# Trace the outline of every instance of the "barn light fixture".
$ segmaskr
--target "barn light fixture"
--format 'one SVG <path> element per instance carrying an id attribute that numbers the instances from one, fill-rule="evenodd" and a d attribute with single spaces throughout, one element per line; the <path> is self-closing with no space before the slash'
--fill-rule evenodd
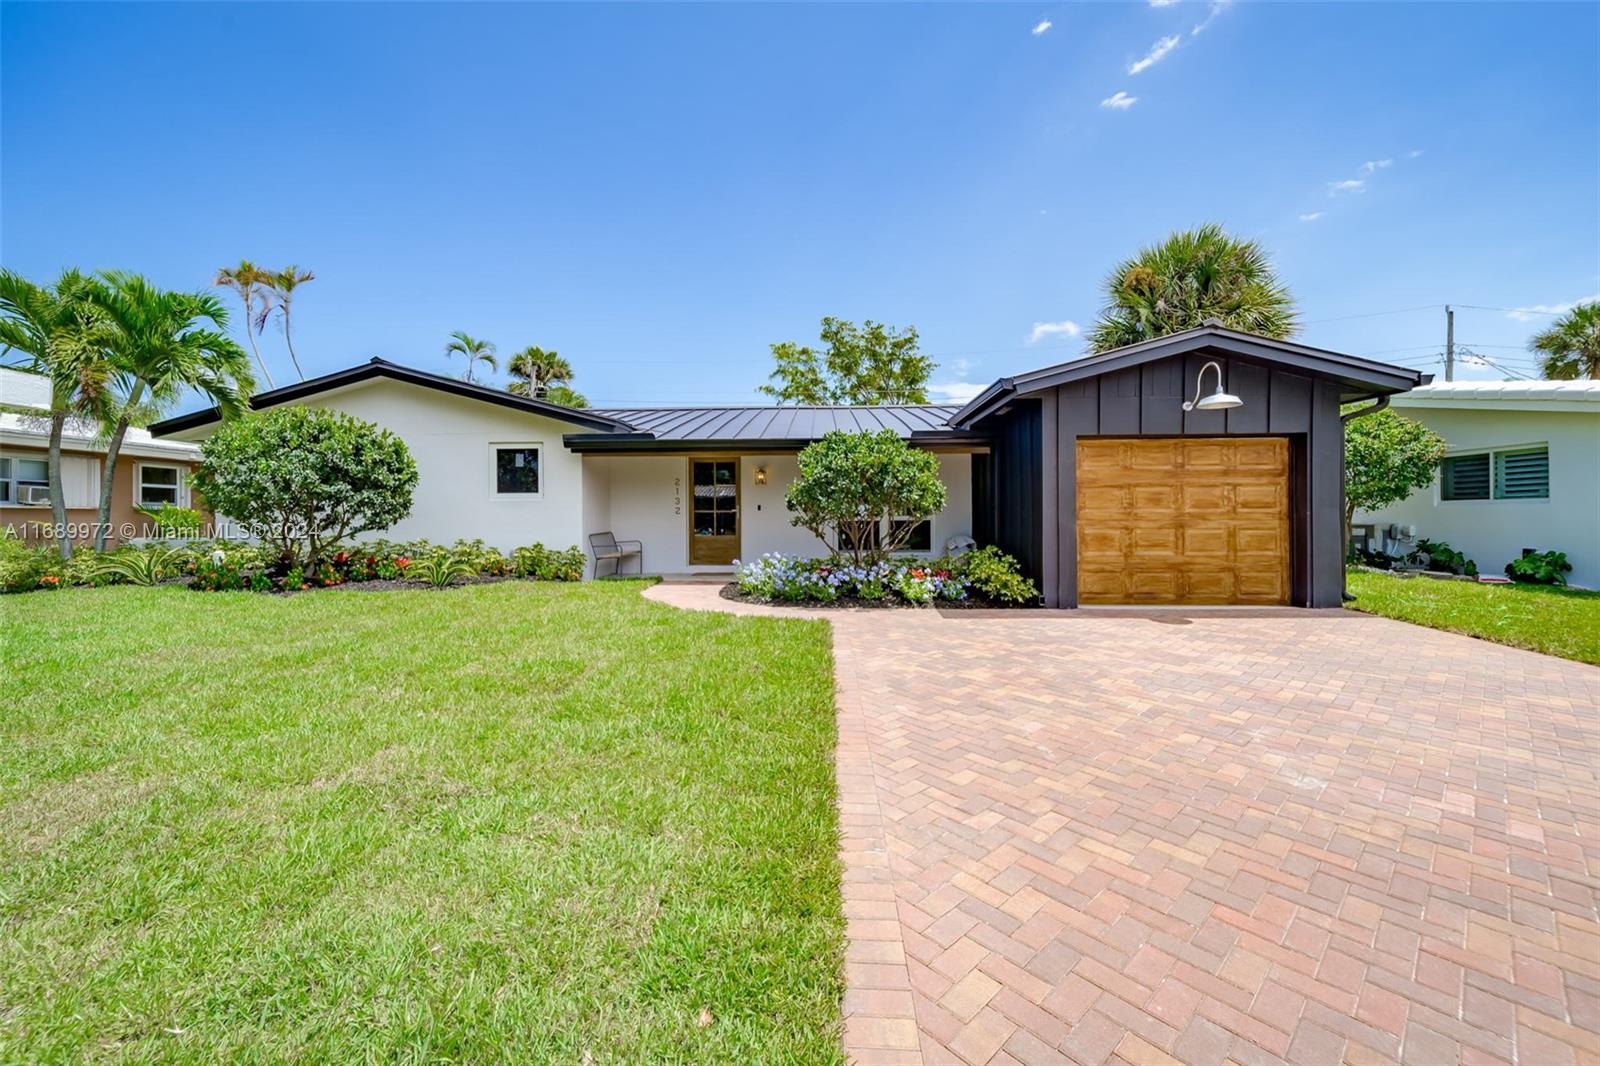
<path id="1" fill-rule="evenodd" d="M 759 466 L 755 469 L 754 476 L 755 485 L 765 485 L 767 482 L 767 470 L 765 466 Z"/>
<path id="2" fill-rule="evenodd" d="M 1203 365 L 1197 376 L 1195 399 L 1183 403 L 1182 408 L 1185 412 L 1196 410 L 1206 411 L 1215 410 L 1225 410 L 1242 406 L 1243 402 L 1239 397 L 1225 391 L 1223 386 L 1222 369 L 1216 361 L 1210 361 Z M 1202 398 L 1200 394 L 1205 373 L 1209 369 L 1216 371 L 1217 383 L 1215 392 Z"/>

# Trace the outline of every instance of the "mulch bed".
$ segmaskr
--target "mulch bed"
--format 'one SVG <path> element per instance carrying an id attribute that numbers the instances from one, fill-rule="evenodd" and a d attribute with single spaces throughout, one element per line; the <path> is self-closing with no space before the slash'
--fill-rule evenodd
<path id="1" fill-rule="evenodd" d="M 892 610 L 1030 610 L 1038 608 L 1040 604 L 1020 604 L 1002 603 L 973 598 L 957 601 L 936 600 L 927 604 L 910 604 L 897 599 L 870 600 L 844 596 L 834 601 L 796 601 L 767 599 L 743 594 L 735 583 L 729 583 L 718 590 L 721 598 L 736 602 L 770 607 L 815 610 L 877 609 Z"/>

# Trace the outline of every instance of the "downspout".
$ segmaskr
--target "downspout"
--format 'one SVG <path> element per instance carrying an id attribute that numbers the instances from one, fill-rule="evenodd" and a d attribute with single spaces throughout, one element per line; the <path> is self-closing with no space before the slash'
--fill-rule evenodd
<path id="1" fill-rule="evenodd" d="M 1390 395 L 1378 396 L 1375 404 L 1357 409 L 1341 415 L 1341 477 L 1340 481 L 1341 495 L 1340 508 L 1342 548 L 1347 555 L 1349 550 L 1349 532 L 1345 526 L 1345 515 L 1347 511 L 1347 482 L 1345 468 L 1345 446 L 1344 429 L 1348 423 L 1362 417 L 1373 414 L 1388 408 L 1390 404 Z M 1341 602 L 1352 602 L 1356 598 L 1348 592 L 1348 567 L 1341 558 Z"/>

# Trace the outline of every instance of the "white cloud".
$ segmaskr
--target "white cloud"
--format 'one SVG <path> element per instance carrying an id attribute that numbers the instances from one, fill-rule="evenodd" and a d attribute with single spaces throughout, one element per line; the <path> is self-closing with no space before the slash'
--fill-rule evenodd
<path id="1" fill-rule="evenodd" d="M 1175 5 L 1180 0 L 1149 0 L 1149 5 L 1154 8 L 1162 8 Z"/>
<path id="2" fill-rule="evenodd" d="M 1208 28 L 1210 24 L 1230 6 L 1232 0 L 1213 0 L 1205 18 L 1191 29 L 1190 36 L 1196 36 Z"/>
<path id="3" fill-rule="evenodd" d="M 1040 36 L 1052 29 L 1053 23 L 1049 18 L 1040 20 L 1032 29 L 1030 33 L 1034 36 Z"/>
<path id="4" fill-rule="evenodd" d="M 1026 343 L 1032 345 L 1050 337 L 1070 338 L 1080 335 L 1082 329 L 1075 322 L 1068 320 L 1053 322 L 1034 322 Z"/>
<path id="5" fill-rule="evenodd" d="M 1508 318 L 1521 322 L 1526 322 L 1549 317 L 1562 315 L 1579 305 L 1600 302 L 1600 293 L 1579 298 L 1566 303 L 1543 305 L 1533 305 L 1512 309 L 1506 312 Z"/>
<path id="6" fill-rule="evenodd" d="M 1120 90 L 1112 96 L 1102 100 L 1100 106 L 1104 108 L 1123 110 L 1130 108 L 1137 102 L 1138 98 Z"/>
<path id="7" fill-rule="evenodd" d="M 1408 154 L 1408 158 L 1415 159 L 1420 157 L 1424 154 L 1424 150 L 1420 149 L 1413 149 Z"/>
<path id="8" fill-rule="evenodd" d="M 1156 64 L 1178 46 L 1180 39 L 1177 35 L 1160 38 L 1145 56 L 1131 64 L 1128 69 L 1129 75 L 1136 75 Z"/>
<path id="9" fill-rule="evenodd" d="M 927 390 L 934 399 L 948 402 L 965 404 L 976 398 L 987 386 L 983 383 L 960 381 L 943 383 L 931 383 Z"/>
<path id="10" fill-rule="evenodd" d="M 1324 212 L 1320 211 L 1312 211 L 1314 212 L 1302 213 L 1298 215 L 1299 220 L 1303 222 L 1310 222 L 1315 221 L 1323 217 Z"/>
<path id="11" fill-rule="evenodd" d="M 1393 163 L 1393 159 L 1384 159 L 1380 160 L 1372 160 L 1363 163 L 1360 168 L 1360 173 L 1370 175 L 1378 170 L 1390 167 Z"/>
<path id="12" fill-rule="evenodd" d="M 1348 179 L 1340 181 L 1329 182 L 1330 195 L 1335 195 L 1341 193 L 1361 193 L 1366 191 L 1366 179 Z"/>

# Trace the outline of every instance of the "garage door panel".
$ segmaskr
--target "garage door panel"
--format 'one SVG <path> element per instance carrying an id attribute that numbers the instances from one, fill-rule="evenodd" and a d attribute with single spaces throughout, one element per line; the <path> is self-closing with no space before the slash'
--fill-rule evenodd
<path id="1" fill-rule="evenodd" d="M 1082 603 L 1287 603 L 1289 595 L 1288 444 L 1284 438 L 1082 439 L 1077 452 L 1079 596 Z"/>

